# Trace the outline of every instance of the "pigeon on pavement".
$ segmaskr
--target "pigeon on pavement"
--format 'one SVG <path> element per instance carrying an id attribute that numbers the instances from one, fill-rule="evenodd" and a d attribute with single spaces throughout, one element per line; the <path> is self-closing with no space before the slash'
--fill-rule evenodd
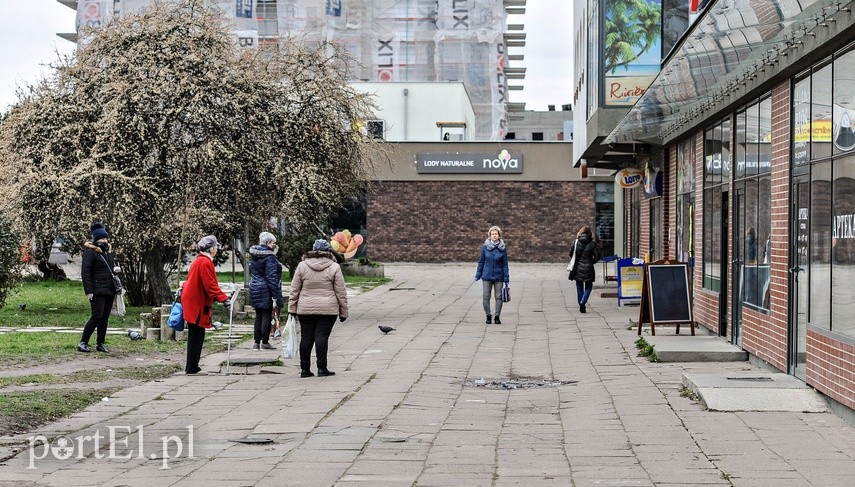
<path id="1" fill-rule="evenodd" d="M 386 326 L 380 325 L 378 327 L 384 334 L 388 334 L 390 332 L 395 330 L 394 328 Z"/>

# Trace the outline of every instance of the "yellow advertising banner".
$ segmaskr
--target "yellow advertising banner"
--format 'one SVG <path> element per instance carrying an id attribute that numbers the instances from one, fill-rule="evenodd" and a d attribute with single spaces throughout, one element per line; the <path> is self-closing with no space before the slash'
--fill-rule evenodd
<path id="1" fill-rule="evenodd" d="M 800 142 L 814 142 L 831 142 L 833 133 L 832 124 L 831 120 L 816 120 L 811 123 L 802 124 L 794 128 L 794 142 Z"/>

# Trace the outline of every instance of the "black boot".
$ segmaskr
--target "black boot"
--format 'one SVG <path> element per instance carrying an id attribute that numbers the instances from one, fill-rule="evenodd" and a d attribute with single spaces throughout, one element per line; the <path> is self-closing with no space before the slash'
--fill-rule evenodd
<path id="1" fill-rule="evenodd" d="M 106 348 L 105 344 L 101 343 L 102 344 L 97 344 L 96 349 L 99 352 L 105 353 L 109 353 L 108 349 Z"/>
<path id="2" fill-rule="evenodd" d="M 584 304 L 580 304 L 580 312 L 582 313 L 586 313 L 586 305 Z"/>
<path id="3" fill-rule="evenodd" d="M 318 377 L 334 376 L 335 374 L 336 373 L 325 368 L 319 368 L 318 371 Z"/>
<path id="4" fill-rule="evenodd" d="M 486 324 L 492 324 L 492 316 L 491 314 L 487 314 L 486 317 Z"/>
<path id="5" fill-rule="evenodd" d="M 89 353 L 92 351 L 88 344 L 85 342 L 80 342 L 77 348 L 78 353 L 79 352 Z"/>
<path id="6" fill-rule="evenodd" d="M 496 324 L 501 324 L 501 321 L 499 315 L 497 315 L 499 314 L 495 315 L 494 322 Z"/>
<path id="7" fill-rule="evenodd" d="M 311 370 L 306 369 L 302 369 L 301 372 L 300 377 L 302 378 L 313 377 L 315 374 L 311 372 Z"/>

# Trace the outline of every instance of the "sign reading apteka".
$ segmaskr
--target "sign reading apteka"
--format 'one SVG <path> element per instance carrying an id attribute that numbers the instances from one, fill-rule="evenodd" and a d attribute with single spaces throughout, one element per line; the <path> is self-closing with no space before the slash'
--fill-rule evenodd
<path id="1" fill-rule="evenodd" d="M 417 173 L 506 173 L 521 174 L 523 170 L 523 159 L 522 154 L 514 154 L 507 150 L 502 150 L 497 153 L 451 153 L 437 154 L 433 153 L 417 154 Z"/>

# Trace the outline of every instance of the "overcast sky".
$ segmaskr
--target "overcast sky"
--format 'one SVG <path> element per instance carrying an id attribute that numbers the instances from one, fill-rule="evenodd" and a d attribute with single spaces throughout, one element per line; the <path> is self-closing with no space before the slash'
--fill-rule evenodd
<path id="1" fill-rule="evenodd" d="M 572 2 L 567 0 L 528 0 L 525 16 L 509 16 L 509 23 L 524 23 L 527 36 L 525 48 L 510 48 L 509 54 L 525 54 L 524 62 L 512 61 L 510 67 L 527 67 L 526 80 L 510 80 L 510 85 L 524 85 L 524 91 L 512 91 L 509 96 L 511 102 L 525 102 L 527 110 L 546 110 L 548 104 L 554 104 L 560 111 L 560 105 L 571 102 L 572 86 Z M 73 51 L 75 45 L 56 36 L 57 32 L 74 32 L 75 12 L 54 0 L 33 0 L 19 1 L 3 0 L 3 12 L 0 24 L 0 112 L 5 112 L 16 99 L 15 88 L 23 82 L 32 83 L 50 71 L 45 65 L 57 60 L 57 52 L 64 53 Z"/>

